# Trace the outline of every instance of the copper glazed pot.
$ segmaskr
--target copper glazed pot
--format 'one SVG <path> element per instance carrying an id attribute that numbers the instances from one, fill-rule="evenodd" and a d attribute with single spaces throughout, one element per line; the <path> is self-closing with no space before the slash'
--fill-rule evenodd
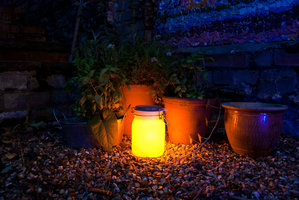
<path id="1" fill-rule="evenodd" d="M 166 117 L 168 124 L 167 126 L 169 139 L 171 143 L 178 144 L 178 143 L 185 144 L 190 144 L 194 141 L 198 141 L 198 133 L 201 137 L 205 137 L 207 129 L 208 123 L 213 113 L 213 106 L 217 103 L 217 99 L 208 99 L 204 100 L 196 99 L 183 98 L 169 97 L 164 96 L 163 100 L 165 107 L 168 111 L 166 113 Z"/>
<path id="2" fill-rule="evenodd" d="M 229 102 L 221 104 L 225 109 L 224 119 L 225 121 L 225 128 L 229 142 L 233 150 L 237 153 L 243 155 L 248 155 L 254 157 L 265 156 L 269 154 L 276 146 L 280 138 L 281 131 L 283 122 L 283 112 L 287 110 L 287 106 L 282 105 L 278 104 L 271 104 L 252 102 Z"/>

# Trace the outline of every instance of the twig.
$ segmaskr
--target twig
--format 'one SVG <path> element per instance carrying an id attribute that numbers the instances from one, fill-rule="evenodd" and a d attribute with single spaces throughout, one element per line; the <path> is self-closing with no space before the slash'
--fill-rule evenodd
<path id="1" fill-rule="evenodd" d="M 97 95 L 99 95 L 96 89 L 92 83 L 91 81 L 89 82 L 91 86 L 96 94 Z M 96 104 L 97 107 L 100 111 L 101 109 L 100 105 Z"/>
<path id="2" fill-rule="evenodd" d="M 217 167 L 210 171 L 213 171 L 211 172 L 215 171 L 221 167 L 224 163 L 223 161 L 222 163 L 220 163 Z"/>
<path id="3" fill-rule="evenodd" d="M 221 109 L 221 106 L 219 107 L 209 104 L 208 103 L 207 107 L 211 107 L 215 109 Z"/>
<path id="4" fill-rule="evenodd" d="M 16 127 L 15 125 L 11 132 L 14 133 L 16 129 L 20 126 L 21 126 L 21 124 L 17 124 Z"/>
<path id="5" fill-rule="evenodd" d="M 202 191 L 204 189 L 200 189 L 196 195 L 193 199 L 194 200 L 196 200 Z"/>
<path id="6" fill-rule="evenodd" d="M 24 158 L 23 153 L 24 155 L 22 145 L 19 139 L 19 136 L 18 138 L 18 142 L 20 146 L 21 151 L 21 155 L 22 161 L 23 166 L 25 166 Z"/>
<path id="7" fill-rule="evenodd" d="M 99 95 L 96 89 L 91 81 L 89 82 L 93 89 L 96 94 Z"/>
<path id="8" fill-rule="evenodd" d="M 244 198 L 236 196 L 231 196 L 230 198 L 238 200 L 249 200 L 246 198 Z"/>
<path id="9" fill-rule="evenodd" d="M 77 40 L 79 27 L 81 14 L 83 5 L 83 0 L 80 0 L 80 3 L 77 11 L 76 20 L 74 32 L 72 44 L 70 57 L 69 58 L 69 62 L 73 61 L 72 60 L 72 58 L 74 53 Z"/>
<path id="10" fill-rule="evenodd" d="M 113 194 L 110 190 L 106 190 L 97 188 L 88 188 L 89 193 L 90 192 L 94 192 L 102 194 L 108 196 L 112 196 Z"/>
<path id="11" fill-rule="evenodd" d="M 209 136 L 200 146 L 193 150 L 193 151 L 197 151 L 201 149 L 204 144 L 207 143 L 207 142 L 211 137 L 218 124 L 220 118 L 221 112 L 221 104 L 219 110 L 217 120 Z M 191 152 L 186 155 L 177 159 L 174 161 L 173 162 L 164 164 L 164 166 L 167 165 L 171 165 L 191 155 L 194 152 Z"/>

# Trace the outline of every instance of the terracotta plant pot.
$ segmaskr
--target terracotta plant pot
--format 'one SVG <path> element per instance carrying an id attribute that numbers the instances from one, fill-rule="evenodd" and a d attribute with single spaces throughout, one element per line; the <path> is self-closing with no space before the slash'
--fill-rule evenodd
<path id="1" fill-rule="evenodd" d="M 193 141 L 198 141 L 198 134 L 205 138 L 207 129 L 208 122 L 212 115 L 213 107 L 207 105 L 215 105 L 217 101 L 216 99 L 206 100 L 193 99 L 183 98 L 167 97 L 163 97 L 163 100 L 166 110 L 167 108 L 166 117 L 168 123 L 167 128 L 170 142 L 175 143 L 189 144 Z"/>
<path id="2" fill-rule="evenodd" d="M 230 144 L 233 150 L 234 151 L 242 155 L 248 155 L 254 157 L 265 156 L 269 154 L 275 147 L 279 141 L 283 122 L 283 111 L 287 110 L 287 106 L 276 104 L 257 103 L 251 102 L 229 102 L 221 104 L 225 109 L 225 113 L 224 117 L 225 123 L 225 128 L 228 138 Z"/>
<path id="3" fill-rule="evenodd" d="M 136 106 L 137 105 L 154 105 L 154 102 L 151 93 L 152 88 L 150 86 L 142 85 L 130 85 L 128 89 L 128 87 L 126 87 L 121 90 L 123 95 L 122 102 L 123 107 L 126 108 L 131 104 L 131 108 Z M 124 120 L 124 135 L 131 136 L 131 128 L 134 115 L 133 113 L 129 111 L 126 116 Z"/>

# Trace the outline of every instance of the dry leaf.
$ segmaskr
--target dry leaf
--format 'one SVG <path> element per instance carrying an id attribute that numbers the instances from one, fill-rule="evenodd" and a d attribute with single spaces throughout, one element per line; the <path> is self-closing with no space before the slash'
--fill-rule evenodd
<path id="1" fill-rule="evenodd" d="M 9 159 L 9 160 L 14 158 L 16 155 L 15 153 L 9 153 L 5 154 L 5 157 Z"/>

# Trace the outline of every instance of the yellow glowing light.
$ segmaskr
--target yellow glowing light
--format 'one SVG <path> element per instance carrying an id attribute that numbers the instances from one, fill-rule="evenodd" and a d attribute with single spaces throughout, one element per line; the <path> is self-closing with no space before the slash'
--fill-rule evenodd
<path id="1" fill-rule="evenodd" d="M 162 155 L 163 155 L 165 146 L 165 124 L 162 119 L 160 119 L 159 115 L 157 116 L 143 116 L 135 115 L 133 120 L 132 127 L 132 152 L 135 156 L 144 157 L 158 157 Z"/>

